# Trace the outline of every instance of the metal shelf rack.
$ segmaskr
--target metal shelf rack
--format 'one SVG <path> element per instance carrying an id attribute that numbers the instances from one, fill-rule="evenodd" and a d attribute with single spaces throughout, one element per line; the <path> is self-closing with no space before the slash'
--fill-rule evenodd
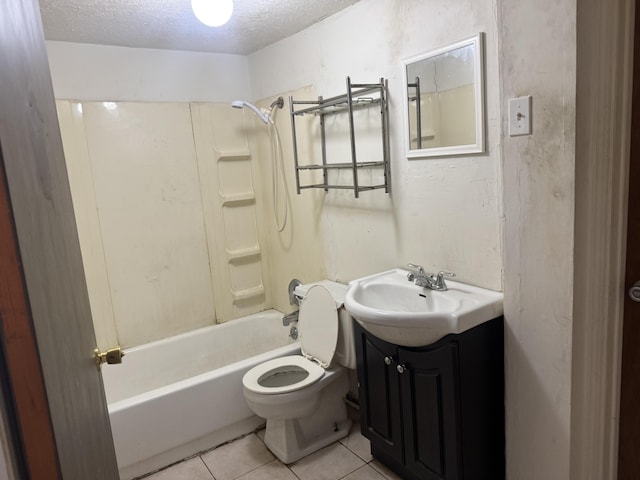
<path id="1" fill-rule="evenodd" d="M 297 193 L 300 194 L 302 189 L 320 188 L 326 191 L 330 189 L 349 189 L 354 191 L 355 198 L 359 197 L 360 192 L 378 189 L 384 189 L 386 193 L 390 193 L 390 183 L 388 105 L 387 81 L 382 77 L 379 83 L 369 84 L 354 84 L 347 76 L 346 83 L 346 94 L 325 99 L 321 97 L 314 101 L 305 101 L 295 100 L 290 96 L 290 107 Z M 382 146 L 382 161 L 358 161 L 356 153 L 356 142 L 354 130 L 354 111 L 361 108 L 369 108 L 377 104 L 380 110 Z M 299 163 L 296 135 L 296 117 L 308 114 L 318 116 L 320 123 L 322 164 L 303 165 Z M 351 162 L 331 163 L 327 162 L 325 125 L 325 116 L 336 114 L 346 112 L 349 119 Z M 358 176 L 360 169 L 383 168 L 384 182 L 376 185 L 361 185 Z M 333 169 L 348 169 L 352 171 L 353 179 L 353 185 L 338 185 L 329 183 L 328 172 Z M 299 172 L 308 170 L 323 170 L 323 183 L 301 185 Z"/>

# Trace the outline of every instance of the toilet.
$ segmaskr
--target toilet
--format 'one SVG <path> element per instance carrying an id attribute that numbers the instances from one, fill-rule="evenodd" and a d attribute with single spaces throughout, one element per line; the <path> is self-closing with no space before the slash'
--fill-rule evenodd
<path id="1" fill-rule="evenodd" d="M 351 426 L 344 400 L 349 387 L 348 369 L 355 370 L 355 348 L 351 318 L 342 305 L 348 286 L 326 280 L 296 287 L 295 294 L 301 301 L 298 322 L 298 329 L 302 354 L 280 357 L 263 363 L 249 370 L 243 377 L 243 388 L 246 401 L 250 409 L 257 415 L 266 419 L 266 430 L 264 442 L 276 457 L 286 464 L 291 463 L 347 435 Z"/>

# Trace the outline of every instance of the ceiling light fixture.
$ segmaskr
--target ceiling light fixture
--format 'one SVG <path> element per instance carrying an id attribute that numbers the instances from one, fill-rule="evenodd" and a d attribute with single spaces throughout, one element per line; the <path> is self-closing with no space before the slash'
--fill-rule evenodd
<path id="1" fill-rule="evenodd" d="M 233 12 L 233 0 L 191 0 L 192 10 L 199 21 L 208 26 L 217 27 L 224 25 L 230 18 Z"/>

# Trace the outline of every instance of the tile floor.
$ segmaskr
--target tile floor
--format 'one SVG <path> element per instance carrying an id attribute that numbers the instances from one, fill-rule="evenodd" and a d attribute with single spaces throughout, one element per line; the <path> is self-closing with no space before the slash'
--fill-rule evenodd
<path id="1" fill-rule="evenodd" d="M 360 425 L 355 421 L 350 434 L 341 440 L 288 466 L 283 464 L 273 456 L 261 440 L 264 435 L 264 430 L 241 438 L 144 478 L 144 480 L 341 480 L 397 480 L 401 478 L 372 457 L 370 453 L 368 440 L 360 434 Z"/>

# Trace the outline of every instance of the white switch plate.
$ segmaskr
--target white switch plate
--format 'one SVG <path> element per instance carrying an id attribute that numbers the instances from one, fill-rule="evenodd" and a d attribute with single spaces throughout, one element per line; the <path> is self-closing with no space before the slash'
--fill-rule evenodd
<path id="1" fill-rule="evenodd" d="M 532 131 L 531 110 L 532 96 L 524 96 L 516 98 L 509 99 L 508 105 L 509 113 L 509 136 L 530 135 Z"/>

